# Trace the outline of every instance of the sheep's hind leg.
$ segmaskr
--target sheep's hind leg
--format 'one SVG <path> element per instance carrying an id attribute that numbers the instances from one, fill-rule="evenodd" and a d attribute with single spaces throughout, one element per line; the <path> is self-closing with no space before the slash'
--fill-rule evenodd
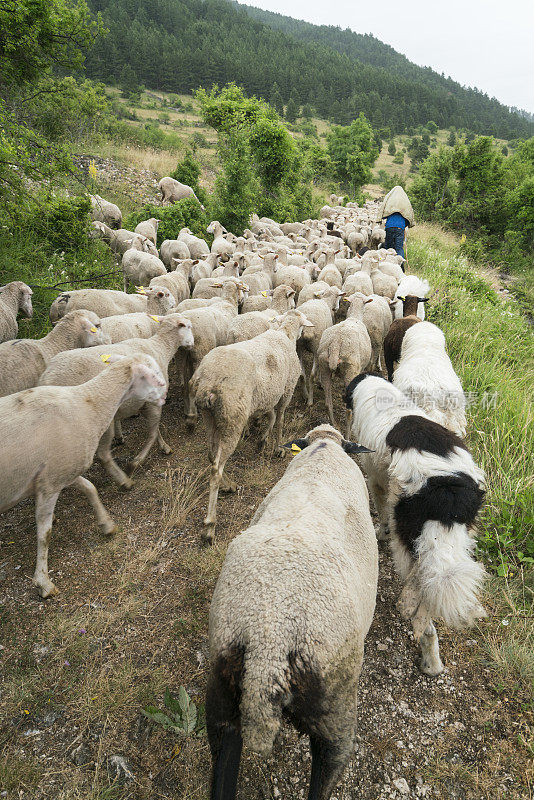
<path id="1" fill-rule="evenodd" d="M 125 490 L 129 489 L 133 486 L 133 482 L 123 470 L 118 465 L 113 458 L 111 451 L 111 443 L 113 439 L 114 429 L 113 422 L 104 433 L 101 438 L 96 452 L 96 456 L 100 461 L 108 474 L 114 482 L 118 484 L 121 489 Z"/>
<path id="2" fill-rule="evenodd" d="M 330 422 L 333 427 L 336 427 L 336 423 L 333 410 L 332 387 L 332 376 L 329 369 L 320 369 L 319 376 L 320 382 L 323 388 L 324 396 Z"/>
<path id="3" fill-rule="evenodd" d="M 237 660 L 234 664 L 234 673 L 235 685 L 230 684 L 228 679 L 219 674 L 219 667 L 217 662 L 209 679 L 206 700 L 206 725 L 213 766 L 212 775 L 211 800 L 225 800 L 235 798 L 243 740 L 239 731 L 239 705 L 235 687 L 239 682 L 242 667 Z"/>
<path id="4" fill-rule="evenodd" d="M 204 530 L 202 536 L 203 541 L 209 544 L 213 542 L 217 518 L 216 513 L 218 496 L 223 478 L 224 468 L 229 457 L 235 450 L 240 439 L 242 431 L 242 425 L 238 429 L 234 428 L 232 438 L 229 440 L 220 441 L 211 467 L 209 493 L 208 507 L 207 514 L 204 520 Z"/>
<path id="5" fill-rule="evenodd" d="M 379 529 L 377 533 L 377 540 L 384 541 L 388 539 L 389 529 L 389 518 L 387 498 L 387 490 L 372 475 L 368 475 L 368 483 L 369 489 L 379 520 Z"/>
<path id="6" fill-rule="evenodd" d="M 276 415 L 274 425 L 274 445 L 275 453 L 280 457 L 285 457 L 288 451 L 282 446 L 283 427 L 285 411 L 291 399 L 291 394 L 288 396 L 283 396 L 275 408 Z"/>
<path id="7" fill-rule="evenodd" d="M 353 738 L 336 742 L 332 742 L 317 736 L 310 735 L 310 745 L 312 756 L 312 766 L 308 800 L 328 800 L 332 793 L 351 755 L 353 747 Z"/>
<path id="8" fill-rule="evenodd" d="M 261 452 L 265 449 L 269 435 L 273 429 L 276 419 L 275 411 L 272 408 L 265 416 L 262 421 L 258 426 L 260 433 L 258 443 L 258 451 Z"/>
<path id="9" fill-rule="evenodd" d="M 37 551 L 36 566 L 33 578 L 33 583 L 36 586 L 41 597 L 45 599 L 57 593 L 58 590 L 50 579 L 48 573 L 48 556 L 49 544 L 51 535 L 54 510 L 59 494 L 59 492 L 46 496 L 38 492 L 35 499 L 35 512 L 37 532 Z"/>
<path id="10" fill-rule="evenodd" d="M 124 438 L 122 429 L 121 420 L 115 418 L 114 423 L 114 436 L 116 444 L 120 445 L 124 444 Z"/>
<path id="11" fill-rule="evenodd" d="M 131 476 L 137 468 L 144 463 L 159 435 L 159 426 L 161 418 L 162 407 L 148 402 L 141 410 L 141 414 L 147 423 L 147 439 L 143 447 L 137 456 L 132 459 L 127 466 L 126 471 Z M 162 440 L 166 448 L 169 446 Z M 165 453 L 165 448 L 162 448 Z"/>
<path id="12" fill-rule="evenodd" d="M 92 507 L 96 517 L 98 525 L 104 535 L 109 536 L 113 534 L 117 531 L 117 527 L 101 502 L 97 491 L 95 487 L 90 481 L 80 475 L 71 485 L 83 493 Z"/>

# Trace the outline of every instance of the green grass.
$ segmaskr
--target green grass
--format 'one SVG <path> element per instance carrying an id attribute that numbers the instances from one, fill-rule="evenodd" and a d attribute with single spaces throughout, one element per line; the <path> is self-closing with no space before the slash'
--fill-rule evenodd
<path id="1" fill-rule="evenodd" d="M 479 542 L 492 568 L 503 576 L 520 565 L 531 566 L 534 556 L 534 408 L 532 403 L 534 384 L 534 331 L 516 303 L 499 297 L 486 278 L 475 271 L 465 257 L 459 255 L 450 238 L 442 240 L 415 233 L 409 245 L 410 268 L 430 281 L 432 289 L 427 318 L 443 330 L 447 339 L 450 356 L 468 397 L 469 442 L 476 458 L 487 473 L 487 493 Z"/>

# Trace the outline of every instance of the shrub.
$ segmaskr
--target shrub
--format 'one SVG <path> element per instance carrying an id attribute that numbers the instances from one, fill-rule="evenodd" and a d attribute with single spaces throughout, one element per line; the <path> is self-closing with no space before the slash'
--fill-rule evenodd
<path id="1" fill-rule="evenodd" d="M 44 207 L 40 207 L 30 216 L 29 224 L 41 239 L 44 247 L 50 251 L 73 251 L 83 248 L 87 243 L 90 221 L 89 214 L 91 207 L 90 200 L 84 196 L 74 198 L 48 198 Z"/>
<path id="2" fill-rule="evenodd" d="M 170 172 L 171 177 L 191 187 L 195 192 L 200 201 L 204 204 L 207 198 L 206 192 L 199 186 L 199 179 L 201 172 L 201 168 L 198 162 L 195 160 L 193 151 L 189 148 L 185 153 L 184 158 L 177 165 L 174 171 Z"/>
<path id="3" fill-rule="evenodd" d="M 205 238 L 205 229 L 208 223 L 206 215 L 202 210 L 200 204 L 193 198 L 187 198 L 172 205 L 163 207 L 148 203 L 144 205 L 137 211 L 131 213 L 124 221 L 124 225 L 127 230 L 133 230 L 138 223 L 152 217 L 160 218 L 157 242 L 159 247 L 164 239 L 175 239 L 182 228 L 187 227 L 196 235 Z"/>

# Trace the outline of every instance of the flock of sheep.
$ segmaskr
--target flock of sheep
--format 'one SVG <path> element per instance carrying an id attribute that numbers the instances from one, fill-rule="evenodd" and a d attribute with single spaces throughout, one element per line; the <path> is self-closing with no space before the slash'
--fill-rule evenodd
<path id="1" fill-rule="evenodd" d="M 121 259 L 125 283 L 137 286 L 136 294 L 102 289 L 70 290 L 59 295 L 49 309 L 53 330 L 40 340 L 16 339 L 18 311 L 31 316 L 31 288 L 17 281 L 0 288 L 0 513 L 31 496 L 35 501 L 38 558 L 33 582 L 44 599 L 57 591 L 47 572 L 48 548 L 55 503 L 64 486 L 77 486 L 91 503 L 102 531 L 109 536 L 115 528 L 93 485 L 83 476 L 96 456 L 119 487 L 130 488 L 132 472 L 144 462 L 156 441 L 163 452 L 171 452 L 158 429 L 167 392 L 181 392 L 189 428 L 194 429 L 199 412 L 206 430 L 211 473 L 203 540 L 213 541 L 219 489 L 234 489 L 223 470 L 243 435 L 255 436 L 261 451 L 273 433 L 275 452 L 295 454 L 287 470 L 258 508 L 248 528 L 231 542 L 214 592 L 209 623 L 211 670 L 206 705 L 207 727 L 213 762 L 212 799 L 235 798 L 242 742 L 261 754 L 269 754 L 283 715 L 311 739 L 312 765 L 309 799 L 328 800 L 354 747 L 358 682 L 366 637 L 374 613 L 378 570 L 377 539 L 388 539 L 403 586 L 398 608 L 411 623 L 421 652 L 420 669 L 432 677 L 443 670 L 433 618 L 457 628 L 470 625 L 485 613 L 478 600 L 484 571 L 474 558 L 473 527 L 484 495 L 484 477 L 465 445 L 465 396 L 448 356 L 443 332 L 423 318 L 429 284 L 403 272 L 403 260 L 394 251 L 376 248 L 384 239 L 374 203 L 324 206 L 319 220 L 281 224 L 254 216 L 243 236 L 235 237 L 215 221 L 210 224 L 211 246 L 185 228 L 156 250 L 158 219 L 146 220 L 133 231 L 122 230 L 120 209 L 97 196 L 93 197 L 93 234 L 102 238 Z M 311 406 L 316 383 L 322 387 L 330 423 L 317 426 L 303 438 L 283 443 L 284 413 L 300 381 L 303 401 Z M 122 437 L 121 420 L 141 414 L 147 426 L 142 447 L 124 472 L 114 460 L 111 445 Z M 336 381 L 344 390 L 347 409 L 344 435 L 337 429 L 332 394 Z M 375 535 L 367 485 L 378 515 L 379 529 Z M 357 453 L 368 482 L 353 457 Z"/>

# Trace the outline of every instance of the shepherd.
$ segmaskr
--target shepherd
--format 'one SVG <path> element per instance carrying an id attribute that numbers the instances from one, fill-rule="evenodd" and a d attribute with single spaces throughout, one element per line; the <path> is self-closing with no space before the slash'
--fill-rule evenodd
<path id="1" fill-rule="evenodd" d="M 401 186 L 397 185 L 391 189 L 384 199 L 379 209 L 378 222 L 386 219 L 385 226 L 386 236 L 384 248 L 394 248 L 397 254 L 405 258 L 404 245 L 406 236 L 407 228 L 415 226 L 414 212 L 408 196 Z"/>

